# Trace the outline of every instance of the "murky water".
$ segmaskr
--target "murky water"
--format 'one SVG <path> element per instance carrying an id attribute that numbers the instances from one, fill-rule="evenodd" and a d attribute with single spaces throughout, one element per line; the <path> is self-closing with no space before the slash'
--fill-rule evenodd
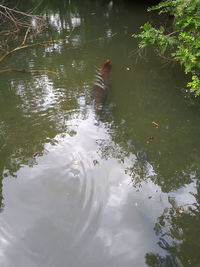
<path id="1" fill-rule="evenodd" d="M 185 83 L 184 76 L 177 66 L 166 66 L 150 51 L 136 62 L 136 41 L 130 37 L 148 18 L 143 5 L 112 2 L 103 3 L 86 1 L 84 5 L 76 1 L 70 4 L 61 1 L 59 5 L 52 3 L 45 7 L 52 29 L 50 33 L 40 36 L 41 40 L 51 38 L 59 39 L 65 37 L 74 28 L 69 41 L 61 41 L 48 46 L 37 46 L 16 52 L 6 58 L 2 64 L 2 68 L 11 67 L 38 70 L 50 70 L 59 74 L 39 72 L 29 73 L 7 73 L 0 76 L 0 173 L 2 177 L 0 225 L 0 266 L 9 267 L 18 266 L 22 267 L 107 266 L 200 266 L 199 223 L 199 185 L 200 141 L 199 136 L 200 128 L 199 105 L 186 98 L 181 91 Z M 107 57 L 111 60 L 110 86 L 106 102 L 100 114 L 95 111 L 91 101 L 91 94 L 94 80 L 95 66 L 100 66 Z"/>

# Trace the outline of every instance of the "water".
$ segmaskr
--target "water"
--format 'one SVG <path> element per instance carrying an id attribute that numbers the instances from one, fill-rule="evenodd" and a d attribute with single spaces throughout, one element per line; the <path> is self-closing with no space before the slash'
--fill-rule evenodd
<path id="1" fill-rule="evenodd" d="M 59 5 L 51 0 L 45 8 L 52 26 L 51 31 L 39 36 L 40 40 L 55 38 L 64 38 L 74 28 L 69 41 L 63 41 L 47 46 L 37 46 L 13 53 L 3 61 L 2 68 L 14 67 L 27 69 L 55 71 L 58 75 L 43 72 L 25 73 L 6 73 L 0 76 L 0 156 L 1 190 L 0 239 L 0 265 L 6 267 L 21 266 L 61 267 L 66 266 L 114 266 L 200 266 L 199 247 L 199 144 L 199 106 L 182 92 L 186 79 L 179 67 L 165 66 L 150 49 L 145 56 L 137 61 L 135 51 L 138 42 L 130 37 L 148 18 L 143 5 L 113 2 L 87 2 L 83 5 L 76 1 L 70 4 L 60 1 Z M 100 66 L 106 58 L 111 59 L 110 88 L 103 110 L 100 114 L 95 111 L 91 103 L 91 94 L 94 80 L 95 66 Z"/>

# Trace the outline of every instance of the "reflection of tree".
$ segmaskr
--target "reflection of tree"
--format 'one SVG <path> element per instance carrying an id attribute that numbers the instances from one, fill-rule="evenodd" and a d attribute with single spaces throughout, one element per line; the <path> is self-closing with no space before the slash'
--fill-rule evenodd
<path id="1" fill-rule="evenodd" d="M 193 195 L 196 201 L 191 205 L 178 206 L 174 200 L 170 198 L 171 208 L 165 210 L 161 216 L 159 217 L 155 226 L 155 231 L 159 238 L 159 246 L 166 251 L 168 255 L 164 257 L 164 256 L 158 254 L 148 253 L 146 256 L 146 263 L 150 266 L 200 266 L 200 245 L 199 241 L 200 237 L 200 197 L 200 187 L 198 183 L 197 188 L 197 193 Z"/>
<path id="2" fill-rule="evenodd" d="M 151 253 L 147 253 L 145 259 L 146 257 L 146 264 L 150 267 L 178 267 L 182 266 L 177 259 L 174 258 L 170 255 L 165 256 L 161 256 L 156 254 Z"/>
<path id="3" fill-rule="evenodd" d="M 110 119 L 110 123 L 107 123 L 110 136 L 110 140 L 99 140 L 99 144 L 101 156 L 106 159 L 112 157 L 116 158 L 123 162 L 132 155 L 135 155 L 126 166 L 126 170 L 132 178 L 133 186 L 138 186 L 150 176 L 153 182 L 161 186 L 163 192 L 168 192 L 179 189 L 192 182 L 194 178 L 198 179 L 199 173 L 199 151 L 195 148 L 199 141 L 195 132 L 192 133 L 193 139 L 187 137 L 191 134 L 186 125 L 183 124 L 184 133 L 175 127 L 173 132 L 166 131 L 159 135 L 166 141 L 169 135 L 174 135 L 177 141 L 171 144 L 169 141 L 164 145 L 158 144 L 157 140 L 153 143 L 148 145 L 143 142 L 149 139 L 141 140 L 139 133 L 135 139 L 140 140 L 139 144 L 134 141 L 134 135 L 133 131 L 137 132 L 137 129 L 130 128 L 132 118 L 125 114 L 124 115 L 125 118 L 120 121 L 114 120 L 114 115 Z M 159 239 L 158 244 L 163 252 L 161 253 L 146 253 L 146 264 L 151 267 L 186 266 L 200 266 L 200 258 L 199 254 L 200 248 L 199 240 L 200 236 L 200 187 L 198 183 L 197 192 L 194 196 L 196 200 L 194 204 L 187 204 L 187 199 L 184 200 L 186 205 L 182 206 L 178 205 L 174 199 L 169 197 L 168 200 L 172 208 L 166 208 L 163 213 L 159 218 L 155 226 L 155 232 Z M 155 174 L 149 176 L 149 166 L 148 162 L 150 162 Z M 113 110 L 113 114 L 116 112 L 117 108 Z M 160 130 L 156 129 L 157 133 Z"/>
<path id="4" fill-rule="evenodd" d="M 3 180 L 2 174 L 0 171 L 0 212 L 3 208 L 3 194 L 2 194 Z"/>
<path id="5" fill-rule="evenodd" d="M 48 16 L 58 10 L 59 15 L 54 16 L 54 25 L 52 22 L 52 30 L 47 36 L 57 37 L 67 32 L 73 26 L 73 18 L 79 17 L 83 27 L 77 28 L 75 34 L 68 45 L 56 44 L 49 47 L 34 48 L 12 56 L 9 60 L 20 63 L 22 68 L 50 69 L 59 72 L 59 79 L 53 77 L 41 76 L 29 76 L 22 74 L 13 79 L 8 73 L 1 79 L 0 116 L 0 128 L 1 132 L 0 143 L 1 151 L 0 172 L 2 176 L 13 175 L 24 164 L 31 166 L 36 163 L 36 156 L 44 154 L 45 144 L 49 142 L 53 143 L 56 135 L 63 133 L 71 133 L 66 122 L 76 117 L 83 119 L 87 116 L 86 108 L 82 103 L 81 97 L 87 102 L 90 89 L 88 85 L 93 74 L 91 66 L 97 61 L 97 57 L 104 58 L 109 50 L 109 46 L 104 47 L 100 41 L 94 43 L 90 42 L 89 46 L 83 51 L 82 44 L 89 40 L 96 40 L 100 34 L 106 36 L 106 29 L 116 30 L 114 26 L 109 24 L 109 16 L 101 13 L 88 17 L 88 7 L 85 3 L 74 1 L 68 1 L 49 1 L 46 10 Z M 167 83 L 159 78 L 165 76 L 157 70 L 152 76 L 152 66 L 147 64 L 141 67 L 144 71 L 139 78 L 133 75 L 133 80 L 127 80 L 125 85 L 124 80 L 128 78 L 122 68 L 122 61 L 126 62 L 126 58 L 119 57 L 117 64 L 120 73 L 114 72 L 115 80 L 122 87 L 115 89 L 119 98 L 115 100 L 116 107 L 112 111 L 108 109 L 99 122 L 105 124 L 109 136 L 109 140 L 97 140 L 99 147 L 99 154 L 103 159 L 115 158 L 125 163 L 126 172 L 130 175 L 134 186 L 138 186 L 150 176 L 154 183 L 160 185 L 164 193 L 190 183 L 193 177 L 198 175 L 199 157 L 199 152 L 197 148 L 199 144 L 198 127 L 192 132 L 188 130 L 199 120 L 180 105 L 175 111 L 184 110 L 184 121 L 182 116 L 174 118 L 170 111 L 172 99 L 167 94 L 168 88 L 160 88 L 163 90 L 162 101 L 156 97 L 155 88 Z M 197 204 L 196 209 L 180 214 L 174 204 L 159 217 L 155 230 L 160 239 L 160 246 L 170 255 L 166 256 L 150 253 L 145 256 L 148 266 L 178 266 L 178 259 L 187 266 L 189 260 L 194 266 L 200 263 L 198 256 L 199 244 L 194 242 L 199 239 L 199 187 L 196 196 Z M 158 129 L 152 128 L 151 121 L 158 117 L 158 110 L 161 123 Z M 97 11 L 101 1 L 91 1 L 90 11 Z M 101 21 L 103 26 L 98 32 L 95 28 Z M 146 144 L 150 135 L 154 137 L 152 143 Z M 138 79 L 144 80 L 147 84 L 138 85 Z M 141 98 L 141 88 L 148 88 Z M 118 48 L 122 45 L 121 41 L 113 44 Z M 153 166 L 154 174 L 149 173 L 149 167 Z M 94 62 L 89 62 L 88 53 Z M 153 83 L 158 79 L 159 86 Z M 194 118 L 190 124 L 187 119 Z M 74 49 L 72 53 L 67 49 Z M 19 1 L 23 4 L 28 1 Z M 126 46 L 124 50 L 127 57 Z M 135 89 L 131 91 L 130 85 Z M 114 17 L 117 11 L 112 13 Z M 58 29 L 56 25 L 62 25 Z M 172 127 L 168 131 L 167 126 Z M 170 113 L 171 117 L 166 116 Z"/>
<path id="6" fill-rule="evenodd" d="M 111 139 L 100 142 L 100 148 L 102 157 L 105 158 L 113 157 L 119 159 L 123 162 L 125 158 L 135 155 L 134 157 L 129 163 L 125 171 L 132 177 L 132 181 L 134 186 L 142 184 L 140 183 L 151 176 L 153 182 L 161 186 L 163 192 L 169 192 L 173 190 L 177 190 L 185 184 L 190 184 L 193 180 L 193 178 L 199 176 L 199 172 L 198 168 L 199 164 L 199 152 L 196 148 L 196 144 L 198 143 L 197 134 L 189 132 L 183 134 L 175 130 L 171 133 L 168 131 L 164 131 L 155 137 L 152 143 L 147 143 L 149 135 L 147 135 L 147 131 L 152 131 L 152 129 L 145 129 L 146 133 L 138 133 L 139 129 L 133 127 L 132 116 L 123 115 L 127 119 L 121 119 L 121 121 L 116 120 L 113 114 L 109 116 L 109 110 L 107 116 L 104 121 L 108 126 L 108 131 Z M 169 135 L 175 135 L 178 141 L 172 143 L 167 139 Z M 119 107 L 114 107 L 112 111 L 114 114 Z M 159 139 L 163 138 L 165 143 L 163 146 Z M 193 139 L 189 137 L 189 133 L 193 135 Z M 186 125 L 183 124 L 182 128 L 186 129 Z M 149 172 L 150 168 L 152 168 L 151 175 Z M 127 113 L 127 114 L 131 113 L 131 108 Z M 136 121 L 135 125 L 139 126 Z M 156 129 L 157 133 L 160 129 Z"/>
<path id="7" fill-rule="evenodd" d="M 0 163 L 0 170 L 3 171 L 4 176 L 11 174 L 13 175 L 19 168 L 22 164 L 35 165 L 35 156 L 43 154 L 45 143 L 53 142 L 53 139 L 56 135 L 67 131 L 66 122 L 74 113 L 65 112 L 66 108 L 63 104 L 64 100 L 69 92 L 63 90 L 57 93 L 51 83 L 48 85 L 49 81 L 45 79 L 46 86 L 41 82 L 42 78 L 41 76 L 39 80 L 30 77 L 30 80 L 12 82 L 11 90 L 6 89 L 0 100 L 1 116 L 0 114 L 1 124 L 1 151 L 2 159 Z M 67 103 L 67 109 L 75 109 L 79 114 L 78 107 L 79 107 L 77 93 L 75 90 L 71 95 L 71 99 Z M 84 110 L 81 111 L 83 118 L 84 116 Z M 60 93 L 60 102 L 58 99 Z"/>
<path id="8" fill-rule="evenodd" d="M 5 63 L 12 64 L 17 62 L 17 66 L 26 69 L 32 68 L 45 69 L 50 69 L 58 71 L 60 75 L 60 80 L 55 77 L 49 77 L 45 75 L 38 76 L 32 76 L 28 74 L 17 74 L 19 77 L 13 80 L 11 74 L 5 74 L 1 81 L 1 88 L 5 89 L 1 91 L 0 106 L 0 121 L 1 137 L 0 141 L 1 147 L 0 152 L 2 156 L 0 163 L 0 170 L 3 176 L 12 175 L 17 171 L 22 164 L 32 165 L 36 163 L 35 157 L 44 153 L 44 143 L 53 142 L 55 135 L 68 132 L 66 124 L 67 120 L 75 116 L 84 118 L 87 115 L 83 108 L 80 109 L 79 97 L 87 98 L 87 93 L 84 87 L 83 80 L 86 86 L 88 82 L 85 73 L 83 78 L 83 72 L 86 62 L 80 55 L 76 58 L 76 43 L 72 43 L 68 46 L 74 50 L 74 53 L 69 55 L 64 65 L 60 66 L 60 50 L 65 48 L 64 44 L 58 45 L 54 44 L 49 47 L 40 49 L 34 47 L 30 49 L 14 54 L 7 58 Z M 64 26 L 63 33 L 70 30 L 71 25 L 74 14 L 79 15 L 78 7 L 74 2 L 70 5 L 64 1 L 45 1 L 40 5 L 41 1 L 34 1 L 33 6 L 37 5 L 40 11 L 49 10 L 49 12 L 54 12 L 59 10 L 59 14 L 53 14 L 55 25 L 60 25 L 60 20 Z M 30 2 L 24 1 L 20 1 L 18 8 L 25 10 L 30 8 Z M 61 34 L 58 28 L 55 28 L 56 36 Z M 72 111 L 76 109 L 76 114 Z M 48 32 L 46 37 L 49 38 Z"/>
<path id="9" fill-rule="evenodd" d="M 58 71 L 60 80 L 55 77 L 49 77 L 46 75 L 37 76 L 21 73 L 17 73 L 13 80 L 12 73 L 7 73 L 1 77 L 0 118 L 0 150 L 1 158 L 0 165 L 1 183 L 3 178 L 9 175 L 14 176 L 17 170 L 23 165 L 27 165 L 31 166 L 36 164 L 36 157 L 44 154 L 45 144 L 50 142 L 54 144 L 54 137 L 59 134 L 63 133 L 76 134 L 75 129 L 69 130 L 67 124 L 68 120 L 76 118 L 84 119 L 87 115 L 87 109 L 84 103 L 89 103 L 90 88 L 89 84 L 94 72 L 91 67 L 95 64 L 88 63 L 88 55 L 80 52 L 80 41 L 86 40 L 87 25 L 83 25 L 82 30 L 76 30 L 70 43 L 53 44 L 48 47 L 35 47 L 15 53 L 6 58 L 3 63 L 7 68 L 8 64 L 24 69 L 46 69 Z M 74 26 L 74 18 L 80 19 L 81 23 L 88 24 L 94 23 L 89 19 L 81 19 L 87 15 L 88 17 L 88 10 L 87 3 L 78 5 L 76 1 L 42 1 L 32 1 L 33 7 L 30 2 L 24 1 L 20 1 L 17 8 L 24 11 L 36 6 L 38 7 L 37 12 L 46 13 L 48 18 L 53 16 L 53 24 L 50 20 L 51 30 L 44 33 L 40 38 L 44 39 L 59 38 L 67 34 Z M 68 52 L 66 58 L 61 62 L 60 53 L 67 49 L 73 49 L 73 53 Z M 99 3 L 91 1 L 94 5 L 93 7 L 98 8 Z M 87 64 L 90 64 L 90 68 L 87 68 Z"/>
<path id="10" fill-rule="evenodd" d="M 200 156 L 198 148 L 200 144 L 199 139 L 199 126 L 198 107 L 192 107 L 180 100 L 181 95 L 176 95 L 173 90 L 168 89 L 176 87 L 180 89 L 182 82 L 180 73 L 172 68 L 172 72 L 168 69 L 159 70 L 152 65 L 152 61 L 141 63 L 137 66 L 140 70 L 131 77 L 120 70 L 124 79 L 121 80 L 120 73 L 116 73 L 114 84 L 117 95 L 114 91 L 114 99 L 112 99 L 116 105 L 113 114 L 114 121 L 113 125 L 118 125 L 117 134 L 113 133 L 114 137 L 126 151 L 127 143 L 137 141 L 137 150 L 142 150 L 148 161 L 153 167 L 156 176 L 153 177 L 153 182 L 161 186 L 163 191 L 166 192 L 180 188 L 183 184 L 189 184 L 194 176 L 199 177 L 199 160 Z M 159 126 L 155 127 L 152 123 L 154 121 L 158 122 Z"/>
<path id="11" fill-rule="evenodd" d="M 107 159 L 111 158 L 115 158 L 125 165 L 125 173 L 129 175 L 131 178 L 133 186 L 138 187 L 140 186 L 142 182 L 148 179 L 150 175 L 150 169 L 151 167 L 148 161 L 146 153 L 134 142 L 130 140 L 127 140 L 127 137 L 123 133 L 120 126 L 117 126 L 112 123 L 107 124 L 109 135 L 110 138 L 105 140 L 97 140 L 97 144 L 99 145 L 99 150 L 98 152 L 102 158 Z M 112 119 L 108 114 L 107 121 Z"/>

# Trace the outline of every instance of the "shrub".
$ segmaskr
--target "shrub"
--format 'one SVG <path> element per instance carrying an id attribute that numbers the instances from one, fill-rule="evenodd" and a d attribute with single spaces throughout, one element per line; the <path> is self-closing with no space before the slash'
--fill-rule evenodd
<path id="1" fill-rule="evenodd" d="M 167 51 L 173 59 L 179 62 L 184 68 L 186 74 L 191 74 L 191 81 L 187 85 L 190 92 L 195 94 L 196 97 L 200 95 L 200 0 L 166 0 L 153 7 L 149 8 L 148 11 L 157 10 L 159 11 L 159 14 L 167 13 L 173 16 L 173 24 L 172 26 L 173 30 L 169 33 L 167 32 L 167 28 L 162 26 L 158 28 L 154 27 L 148 22 L 141 26 L 142 31 L 138 34 L 134 34 L 133 37 L 142 39 L 141 40 L 138 47 L 143 48 L 149 45 L 155 45 L 163 55 Z"/>

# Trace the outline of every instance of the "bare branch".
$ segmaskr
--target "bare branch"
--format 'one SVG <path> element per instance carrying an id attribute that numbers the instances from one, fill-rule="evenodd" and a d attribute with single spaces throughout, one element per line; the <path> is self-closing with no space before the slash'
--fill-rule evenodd
<path id="1" fill-rule="evenodd" d="M 33 20 L 36 20 L 36 22 L 39 22 L 39 27 L 41 28 L 45 26 L 46 26 L 46 22 L 44 18 L 41 16 L 35 15 L 28 13 L 23 12 L 18 10 L 14 8 L 10 8 L 6 6 L 2 5 L 0 5 L 0 15 L 4 18 L 5 22 L 10 22 L 15 25 L 15 28 L 19 30 L 21 29 L 19 28 L 29 28 L 33 30 L 35 29 L 35 27 L 32 23 Z M 20 14 L 20 19 L 19 17 Z"/>
<path id="2" fill-rule="evenodd" d="M 33 15 L 20 11 L 19 11 L 15 9 L 9 8 L 3 5 L 0 5 L 0 8 L 2 8 L 6 11 L 10 11 L 15 13 L 20 14 L 26 17 L 34 18 L 42 20 L 44 19 L 42 17 L 37 15 Z"/>
<path id="3" fill-rule="evenodd" d="M 29 70 L 14 68 L 10 68 L 6 69 L 0 70 L 0 73 L 11 72 L 15 71 L 16 72 L 31 73 L 39 72 L 40 73 L 42 72 L 47 73 L 51 73 L 57 75 L 58 75 L 58 72 L 56 72 L 48 70 Z"/>
<path id="4" fill-rule="evenodd" d="M 22 47 L 25 43 L 28 35 L 28 33 L 30 29 L 30 27 L 29 27 L 26 32 L 22 43 L 21 45 Z"/>
<path id="5" fill-rule="evenodd" d="M 52 44 L 56 42 L 65 41 L 66 41 L 70 38 L 65 38 L 63 39 L 53 40 L 40 42 L 31 44 L 23 45 L 17 47 L 11 50 L 6 52 L 3 56 L 0 57 L 0 62 L 4 60 L 4 58 L 5 58 L 9 55 L 16 51 L 27 48 L 40 45 L 45 45 Z"/>

